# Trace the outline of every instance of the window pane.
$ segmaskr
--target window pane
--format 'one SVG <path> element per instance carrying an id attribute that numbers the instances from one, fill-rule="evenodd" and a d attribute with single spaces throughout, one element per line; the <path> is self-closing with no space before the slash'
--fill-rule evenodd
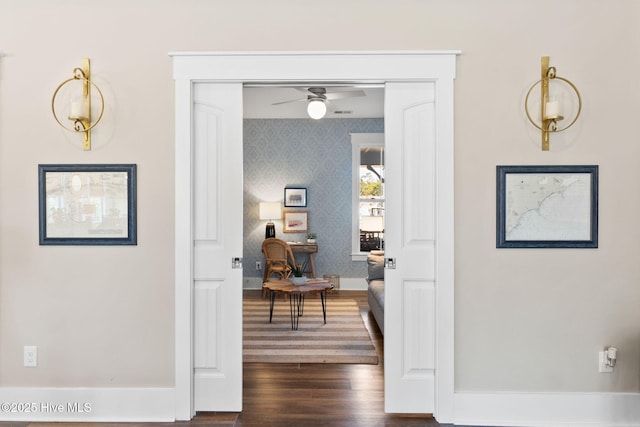
<path id="1" fill-rule="evenodd" d="M 366 147 L 361 149 L 360 162 L 360 201 L 359 205 L 360 231 L 360 251 L 380 250 L 384 248 L 384 151 L 383 147 Z"/>
<path id="2" fill-rule="evenodd" d="M 361 149 L 360 164 L 360 198 L 375 198 L 384 197 L 384 149 L 381 147 L 366 147 Z"/>

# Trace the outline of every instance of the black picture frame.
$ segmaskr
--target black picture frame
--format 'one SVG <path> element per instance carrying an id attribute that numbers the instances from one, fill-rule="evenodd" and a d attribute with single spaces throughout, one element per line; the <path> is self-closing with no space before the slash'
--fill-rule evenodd
<path id="1" fill-rule="evenodd" d="M 307 207 L 307 189 L 303 187 L 286 187 L 284 190 L 284 207 Z"/>
<path id="2" fill-rule="evenodd" d="M 39 193 L 39 245 L 137 245 L 137 165 L 130 164 L 39 164 L 38 169 Z"/>
<path id="3" fill-rule="evenodd" d="M 599 169 L 597 165 L 565 165 L 549 166 L 533 165 L 529 166 L 497 166 L 496 176 L 497 182 L 496 248 L 598 248 L 598 191 Z"/>

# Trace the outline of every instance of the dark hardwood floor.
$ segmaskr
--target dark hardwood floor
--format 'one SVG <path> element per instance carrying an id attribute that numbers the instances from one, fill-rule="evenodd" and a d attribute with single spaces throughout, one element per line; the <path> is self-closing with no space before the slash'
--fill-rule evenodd
<path id="1" fill-rule="evenodd" d="M 380 361 L 378 365 L 296 364 L 276 364 L 244 363 L 243 409 L 242 413 L 198 413 L 196 417 L 188 422 L 160 423 L 75 423 L 75 427 L 90 426 L 110 427 L 115 426 L 135 427 L 140 426 L 174 426 L 178 427 L 197 426 L 256 427 L 260 426 L 295 427 L 374 427 L 378 426 L 395 427 L 441 426 L 432 417 L 423 415 L 396 415 L 384 413 L 383 344 L 382 336 L 369 310 L 366 291 L 339 291 L 329 295 L 327 300 L 344 298 L 358 301 L 362 316 L 377 350 Z M 25 427 L 35 427 L 71 425 L 67 423 L 16 423 L 0 422 L 0 426 Z M 261 291 L 244 291 L 244 299 L 261 299 Z"/>

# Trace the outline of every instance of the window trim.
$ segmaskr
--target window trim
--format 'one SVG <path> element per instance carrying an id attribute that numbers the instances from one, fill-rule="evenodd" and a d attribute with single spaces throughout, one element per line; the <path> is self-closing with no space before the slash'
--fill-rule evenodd
<path id="1" fill-rule="evenodd" d="M 360 223 L 359 212 L 360 201 L 359 186 L 360 177 L 359 173 L 360 165 L 360 152 L 363 147 L 384 147 L 384 133 L 351 133 L 352 155 L 352 240 L 351 261 L 366 261 L 369 252 L 364 252 L 360 251 L 360 232 L 359 227 Z"/>

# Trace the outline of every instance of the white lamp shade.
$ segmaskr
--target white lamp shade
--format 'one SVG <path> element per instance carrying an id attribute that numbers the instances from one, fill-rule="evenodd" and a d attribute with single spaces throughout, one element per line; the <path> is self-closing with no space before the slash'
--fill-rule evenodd
<path id="1" fill-rule="evenodd" d="M 326 113 L 327 109 L 325 103 L 321 100 L 315 99 L 317 100 L 312 100 L 308 103 L 307 110 L 309 116 L 314 119 L 320 119 L 324 117 Z"/>
<path id="2" fill-rule="evenodd" d="M 260 220 L 271 220 L 281 218 L 281 204 L 278 202 L 261 202 L 259 205 L 259 214 Z"/>

